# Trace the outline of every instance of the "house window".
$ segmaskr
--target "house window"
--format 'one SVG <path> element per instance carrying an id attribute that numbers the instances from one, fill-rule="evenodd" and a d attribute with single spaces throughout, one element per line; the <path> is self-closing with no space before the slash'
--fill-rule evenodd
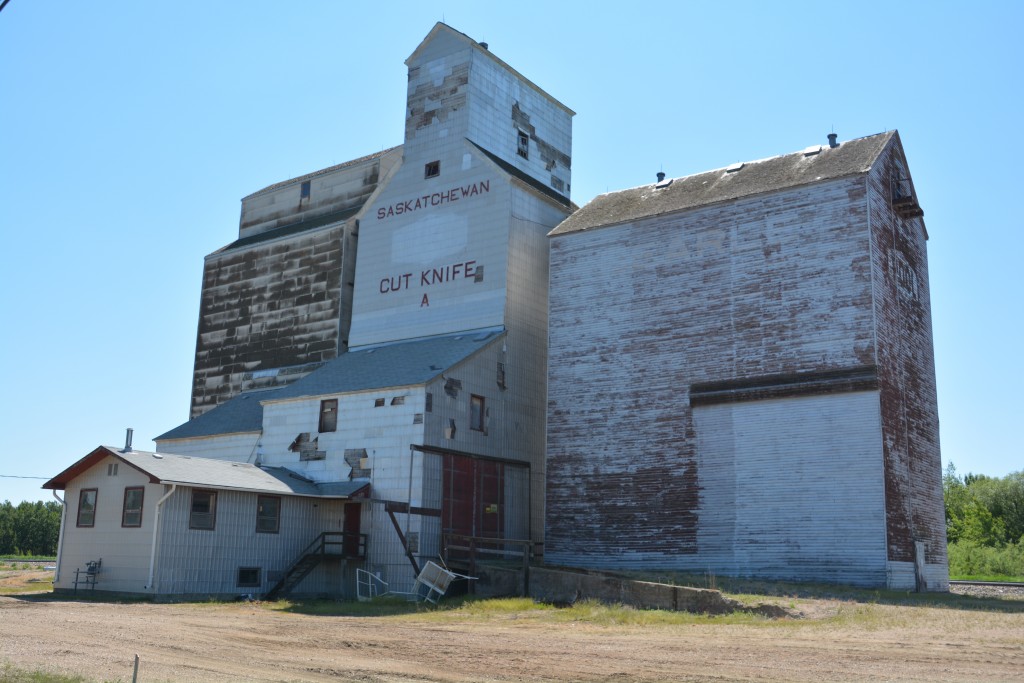
<path id="1" fill-rule="evenodd" d="M 142 522 L 142 516 L 144 493 L 144 487 L 125 487 L 122 517 L 122 527 L 140 527 Z"/>
<path id="2" fill-rule="evenodd" d="M 522 131 L 518 131 L 518 139 L 517 154 L 525 159 L 528 159 L 529 149 L 529 138 L 528 134 Z"/>
<path id="3" fill-rule="evenodd" d="M 306 181 L 302 182 L 300 190 L 300 200 L 305 201 L 309 201 L 311 194 L 311 181 Z"/>
<path id="4" fill-rule="evenodd" d="M 212 491 L 194 490 L 192 496 L 190 519 L 189 525 L 190 529 L 211 530 L 215 528 L 216 508 L 216 492 Z"/>
<path id="5" fill-rule="evenodd" d="M 322 400 L 320 406 L 319 429 L 319 433 L 331 432 L 335 432 L 337 428 L 337 421 L 338 399 L 331 399 L 329 400 Z"/>
<path id="6" fill-rule="evenodd" d="M 424 178 L 431 178 L 439 176 L 440 172 L 440 164 L 439 160 L 435 160 L 437 161 L 432 161 L 425 164 Z"/>
<path id="7" fill-rule="evenodd" d="M 80 493 L 77 521 L 77 527 L 93 527 L 95 522 L 95 517 L 97 498 L 97 489 L 83 489 Z"/>
<path id="8" fill-rule="evenodd" d="M 278 533 L 280 520 L 281 498 L 276 496 L 259 495 L 257 501 L 257 510 L 256 531 L 262 533 Z"/>
<path id="9" fill-rule="evenodd" d="M 261 584 L 261 567 L 240 567 L 238 570 L 238 576 L 237 587 L 259 587 Z"/>
<path id="10" fill-rule="evenodd" d="M 476 395 L 471 395 L 470 429 L 476 431 L 484 432 L 485 401 L 484 397 Z"/>

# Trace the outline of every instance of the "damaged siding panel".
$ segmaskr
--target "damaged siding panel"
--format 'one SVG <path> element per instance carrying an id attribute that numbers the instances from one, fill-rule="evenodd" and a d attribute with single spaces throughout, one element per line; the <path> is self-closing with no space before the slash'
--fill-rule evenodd
<path id="1" fill-rule="evenodd" d="M 942 590 L 948 583 L 937 408 L 927 261 L 927 237 L 921 217 L 903 217 L 893 207 L 893 179 L 910 177 L 898 138 L 895 138 L 869 177 L 869 203 L 871 215 L 872 265 L 874 271 L 883 443 L 885 453 L 888 554 L 896 586 L 907 587 L 908 570 L 913 588 L 914 541 L 926 543 L 926 571 L 931 575 L 929 588 Z"/>

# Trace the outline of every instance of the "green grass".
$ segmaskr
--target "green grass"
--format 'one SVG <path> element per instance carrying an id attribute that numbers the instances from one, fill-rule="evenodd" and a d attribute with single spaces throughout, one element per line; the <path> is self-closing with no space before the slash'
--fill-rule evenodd
<path id="1" fill-rule="evenodd" d="M 89 683 L 89 679 L 76 675 L 72 676 L 47 672 L 40 670 L 27 670 L 15 667 L 9 663 L 5 663 L 0 669 L 0 683 Z"/>
<path id="2" fill-rule="evenodd" d="M 27 561 L 38 562 L 55 562 L 56 558 L 52 556 L 20 555 L 0 555 L 0 562 L 12 562 L 10 561 L 19 562 Z"/>
<path id="3" fill-rule="evenodd" d="M 550 604 L 537 602 L 530 598 L 501 598 L 483 599 L 471 597 L 459 597 L 443 600 L 437 605 L 385 598 L 364 602 L 318 600 L 306 601 L 294 601 L 282 600 L 263 604 L 268 609 L 309 615 L 326 616 L 409 618 L 419 621 L 442 622 L 465 619 L 483 621 L 526 620 L 548 623 L 583 623 L 601 626 L 644 626 L 704 623 L 764 623 L 770 621 L 764 617 L 743 613 L 715 616 L 660 610 L 645 610 L 619 604 L 606 604 L 591 600 L 581 601 L 569 607 L 557 607 Z"/>
<path id="4" fill-rule="evenodd" d="M 1024 583 L 1024 575 L 983 574 L 965 574 L 963 575 L 951 575 L 950 580 L 973 581 L 998 582 L 1003 582 Z"/>

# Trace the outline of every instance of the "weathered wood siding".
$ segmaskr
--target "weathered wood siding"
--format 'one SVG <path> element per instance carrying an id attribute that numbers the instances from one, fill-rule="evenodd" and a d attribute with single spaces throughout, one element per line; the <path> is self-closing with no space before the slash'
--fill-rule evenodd
<path id="1" fill-rule="evenodd" d="M 204 272 L 193 384 L 192 418 L 240 393 L 248 380 L 253 385 L 253 372 L 312 364 L 305 372 L 316 364 L 336 357 L 339 351 L 341 320 L 349 316 L 342 290 L 346 275 L 342 273 L 343 251 L 356 245 L 348 236 L 344 222 L 327 228 L 214 254 L 207 257 Z M 284 381 L 288 376 L 286 372 L 282 377 L 270 376 L 264 382 Z"/>
<path id="2" fill-rule="evenodd" d="M 903 217 L 893 207 L 895 185 L 901 182 L 903 195 L 914 189 L 900 141 L 896 135 L 868 177 L 874 302 L 877 333 L 878 361 L 885 467 L 888 552 L 893 588 L 915 588 L 915 540 L 925 544 L 925 573 L 929 589 L 944 590 L 949 584 L 936 391 L 927 259 L 927 235 L 922 217 Z"/>
<path id="3" fill-rule="evenodd" d="M 618 566 L 670 566 L 691 567 L 704 562 L 706 501 L 723 494 L 705 481 L 698 446 L 701 438 L 689 400 L 691 384 L 869 367 L 876 364 L 865 178 L 853 177 L 551 239 L 547 510 L 547 556 L 551 561 L 577 565 L 602 555 Z M 801 493 L 824 487 L 831 473 L 842 472 L 849 453 L 836 449 L 802 470 Z M 787 540 L 817 548 L 832 547 L 832 557 L 842 556 L 844 541 L 822 529 L 792 526 Z M 793 474 L 783 465 L 792 459 L 780 439 L 772 456 L 781 466 L 754 468 L 770 492 Z M 798 519 L 805 502 L 794 501 L 795 508 L 777 521 Z M 745 540 L 737 537 L 733 551 L 737 557 L 763 549 L 737 547 Z M 738 476 L 747 476 L 746 463 L 737 458 Z M 877 430 L 864 429 L 864 439 L 877 439 Z M 808 567 L 805 578 L 815 578 L 815 567 Z M 865 560 L 877 567 L 878 557 Z"/>

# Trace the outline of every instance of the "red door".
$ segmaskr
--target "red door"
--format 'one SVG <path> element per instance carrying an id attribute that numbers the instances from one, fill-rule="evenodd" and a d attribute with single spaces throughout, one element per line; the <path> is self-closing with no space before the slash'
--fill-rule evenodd
<path id="1" fill-rule="evenodd" d="M 344 533 L 343 546 L 343 553 L 345 557 L 352 558 L 360 557 L 360 536 L 362 503 L 346 503 L 344 506 L 344 512 L 343 529 Z"/>

